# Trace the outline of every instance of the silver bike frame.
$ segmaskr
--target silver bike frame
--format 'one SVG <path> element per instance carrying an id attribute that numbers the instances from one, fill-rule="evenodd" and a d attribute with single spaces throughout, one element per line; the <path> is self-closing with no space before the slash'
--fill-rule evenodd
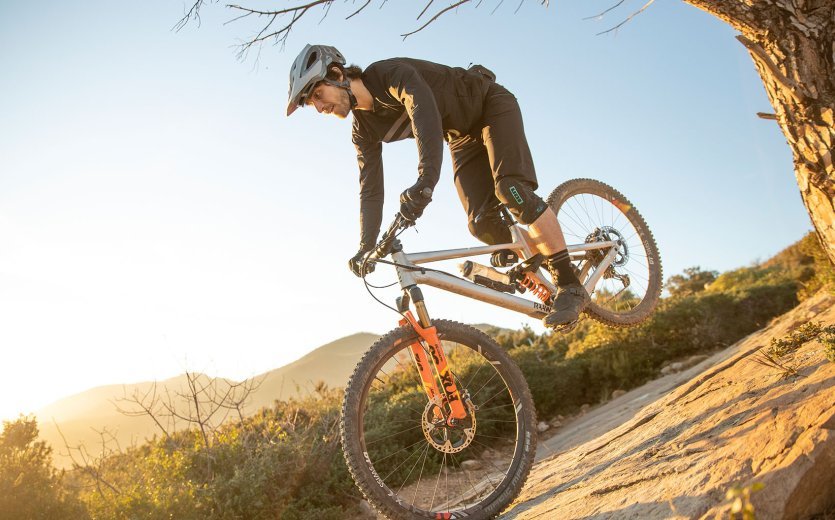
<path id="1" fill-rule="evenodd" d="M 504 249 L 514 250 L 522 258 L 530 258 L 533 254 L 518 226 L 514 225 L 510 227 L 513 242 L 504 244 L 466 248 L 414 253 L 408 254 L 401 250 L 392 253 L 392 258 L 395 263 L 401 289 L 417 285 L 423 284 L 525 314 L 531 317 L 539 319 L 550 313 L 550 306 L 489 288 L 459 277 L 431 270 L 420 270 L 418 265 L 446 260 L 471 257 L 495 252 Z M 587 291 L 592 294 L 596 285 L 607 268 L 614 262 L 617 251 L 617 241 L 602 241 L 567 246 L 569 254 L 575 259 L 583 259 L 586 251 L 604 249 L 610 249 L 584 285 Z M 556 289 L 547 276 L 538 271 L 534 276 L 552 292 Z"/>

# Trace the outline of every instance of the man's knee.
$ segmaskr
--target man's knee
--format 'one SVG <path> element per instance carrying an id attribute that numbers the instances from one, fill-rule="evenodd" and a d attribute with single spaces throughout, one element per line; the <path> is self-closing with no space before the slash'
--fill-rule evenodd
<path id="1" fill-rule="evenodd" d="M 531 224 L 547 210 L 548 206 L 533 190 L 528 183 L 507 177 L 499 179 L 496 183 L 496 194 L 499 199 L 508 209 L 519 222 L 523 224 Z"/>
<path id="2" fill-rule="evenodd" d="M 489 245 L 493 245 L 512 242 L 512 237 L 510 231 L 506 222 L 502 218 L 497 208 L 495 210 L 477 215 L 468 223 L 468 227 L 471 234 L 481 241 Z"/>

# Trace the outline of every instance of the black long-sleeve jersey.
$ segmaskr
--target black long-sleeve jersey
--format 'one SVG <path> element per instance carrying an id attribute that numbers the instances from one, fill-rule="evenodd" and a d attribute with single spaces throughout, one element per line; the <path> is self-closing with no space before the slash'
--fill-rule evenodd
<path id="1" fill-rule="evenodd" d="M 375 245 L 382 220 L 384 188 L 382 153 L 382 143 L 415 138 L 418 150 L 418 183 L 422 186 L 434 187 L 438 180 L 442 163 L 443 141 L 471 134 L 480 120 L 490 80 L 480 72 L 409 58 L 394 58 L 373 63 L 362 74 L 362 81 L 373 97 L 373 110 L 354 110 L 352 138 L 357 150 L 357 158 L 360 171 L 360 204 L 361 248 L 366 249 Z"/>

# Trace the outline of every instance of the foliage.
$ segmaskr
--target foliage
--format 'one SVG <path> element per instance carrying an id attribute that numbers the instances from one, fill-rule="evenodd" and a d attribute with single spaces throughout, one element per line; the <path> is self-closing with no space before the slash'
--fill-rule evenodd
<path id="1" fill-rule="evenodd" d="M 798 281 L 801 286 L 798 297 L 802 301 L 822 289 L 831 291 L 835 290 L 835 268 L 830 261 L 815 232 L 810 232 L 799 241 L 780 252 L 764 264 L 765 267 L 777 267 L 784 270 L 787 276 Z"/>
<path id="2" fill-rule="evenodd" d="M 523 343 L 515 345 L 510 352 L 524 372 L 533 392 L 538 414 L 544 417 L 574 412 L 584 404 L 606 400 L 613 390 L 633 388 L 654 377 L 666 361 L 707 352 L 727 346 L 767 324 L 770 319 L 791 309 L 797 302 L 798 283 L 776 265 L 771 267 L 755 266 L 735 270 L 714 277 L 713 272 L 691 267 L 671 284 L 671 296 L 662 300 L 652 317 L 638 327 L 621 329 L 607 327 L 590 320 L 584 320 L 570 333 L 537 335 L 525 332 Z M 714 280 L 705 288 L 708 279 Z"/>
<path id="3" fill-rule="evenodd" d="M 686 268 L 682 274 L 670 277 L 667 282 L 666 287 L 671 296 L 689 296 L 705 290 L 711 283 L 715 281 L 719 273 L 716 271 L 704 271 L 698 266 Z"/>
<path id="4" fill-rule="evenodd" d="M 835 325 L 824 326 L 819 322 L 807 322 L 796 329 L 783 338 L 772 338 L 770 346 L 762 352 L 763 354 L 771 358 L 781 359 L 786 356 L 794 352 L 804 344 L 810 341 L 817 340 L 823 345 L 825 354 L 829 360 L 835 362 Z"/>
<path id="5" fill-rule="evenodd" d="M 0 433 L 0 512 L 5 519 L 14 520 L 45 519 L 83 519 L 87 517 L 83 506 L 78 500 L 64 485 L 64 472 L 59 472 L 52 466 L 52 448 L 42 441 L 36 441 L 39 432 L 35 418 L 22 417 L 14 421 L 4 421 L 2 433 Z"/>
<path id="6" fill-rule="evenodd" d="M 360 494 L 352 485 L 339 448 L 338 423 L 341 392 L 320 386 L 318 395 L 300 400 L 281 402 L 239 422 L 229 423 L 213 431 L 211 442 L 207 446 L 199 429 L 178 432 L 126 452 L 109 457 L 100 476 L 95 479 L 88 474 L 76 476 L 89 487 L 82 497 L 94 519 L 128 518 L 201 520 L 242 518 L 257 519 L 285 518 L 290 520 L 303 518 L 336 519 L 355 516 Z M 108 486 L 97 486 L 95 480 L 107 481 Z"/>
<path id="7" fill-rule="evenodd" d="M 755 510 L 750 498 L 752 493 L 759 491 L 765 487 L 762 483 L 756 482 L 750 486 L 740 487 L 731 487 L 726 494 L 726 499 L 731 501 L 730 516 L 728 517 L 732 520 L 739 518 L 743 520 L 755 520 Z"/>

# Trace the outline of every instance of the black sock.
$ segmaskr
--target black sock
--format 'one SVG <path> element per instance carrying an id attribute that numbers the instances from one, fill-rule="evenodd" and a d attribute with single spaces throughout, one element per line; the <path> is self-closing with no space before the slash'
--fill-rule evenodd
<path id="1" fill-rule="evenodd" d="M 549 266 L 558 273 L 556 285 L 563 286 L 575 283 L 580 283 L 573 269 L 567 249 L 566 249 L 549 256 L 548 256 L 546 260 Z"/>

